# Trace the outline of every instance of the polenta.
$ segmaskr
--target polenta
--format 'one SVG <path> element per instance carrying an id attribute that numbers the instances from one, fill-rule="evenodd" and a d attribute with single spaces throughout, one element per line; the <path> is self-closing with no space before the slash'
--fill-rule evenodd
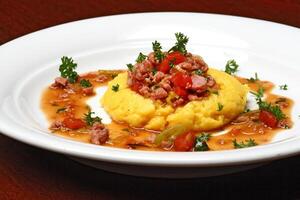
<path id="1" fill-rule="evenodd" d="M 154 130 L 162 130 L 169 126 L 180 124 L 186 126 L 189 130 L 200 131 L 212 130 L 220 127 L 229 122 L 244 111 L 246 103 L 246 96 L 248 91 L 248 87 L 242 84 L 232 76 L 231 76 L 224 72 L 214 69 L 209 69 L 207 73 L 214 78 L 216 82 L 219 86 L 218 93 L 212 93 L 207 97 L 205 97 L 201 100 L 194 100 L 189 102 L 183 106 L 175 108 L 168 104 L 164 104 L 160 101 L 154 101 L 150 98 L 146 98 L 129 88 L 127 83 L 128 79 L 127 73 L 121 73 L 114 79 L 108 83 L 108 88 L 101 100 L 102 105 L 112 118 L 114 120 L 127 123 L 131 126 L 144 128 Z M 119 84 L 119 90 L 116 92 L 110 89 L 114 85 Z M 222 109 L 219 109 L 219 105 L 222 105 Z"/>

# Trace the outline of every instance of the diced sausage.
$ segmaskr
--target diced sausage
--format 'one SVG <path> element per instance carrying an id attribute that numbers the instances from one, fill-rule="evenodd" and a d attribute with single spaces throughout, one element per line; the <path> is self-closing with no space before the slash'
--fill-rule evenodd
<path id="1" fill-rule="evenodd" d="M 174 106 L 172 107 L 176 107 L 175 108 L 184 104 L 185 102 L 186 101 L 182 98 L 179 98 L 175 100 L 176 101 L 173 101 L 172 105 Z"/>
<path id="2" fill-rule="evenodd" d="M 93 87 L 88 87 L 86 88 L 82 88 L 82 90 L 83 94 L 88 96 L 93 94 Z"/>
<path id="3" fill-rule="evenodd" d="M 104 144 L 109 138 L 109 131 L 103 124 L 99 123 L 95 123 L 92 127 L 91 130 L 91 140 L 90 138 L 91 143 L 98 145 Z"/>
<path id="4" fill-rule="evenodd" d="M 139 93 L 147 97 L 150 96 L 150 88 L 147 86 L 142 86 L 142 87 L 139 91 Z"/>
<path id="5" fill-rule="evenodd" d="M 205 77 L 197 75 L 194 75 L 191 77 L 192 81 L 192 85 L 191 89 L 196 90 L 202 89 L 202 88 L 206 86 L 207 82 L 207 79 Z"/>
<path id="6" fill-rule="evenodd" d="M 60 130 L 63 126 L 63 125 L 62 121 L 57 120 L 53 122 L 50 127 L 51 130 Z"/>
<path id="7" fill-rule="evenodd" d="M 153 82 L 158 83 L 165 77 L 165 74 L 162 72 L 158 71 L 154 76 L 153 78 Z"/>
<path id="8" fill-rule="evenodd" d="M 214 79 L 210 76 L 208 76 L 207 79 L 207 86 L 209 87 L 213 87 L 216 83 Z"/>
<path id="9" fill-rule="evenodd" d="M 157 99 L 162 99 L 167 97 L 168 95 L 167 91 L 165 89 L 161 88 L 158 88 L 154 90 L 152 94 L 151 93 L 152 98 Z"/>
<path id="10" fill-rule="evenodd" d="M 61 77 L 57 77 L 56 79 L 55 77 L 55 83 L 64 87 L 67 85 L 68 81 L 66 78 Z"/>
<path id="11" fill-rule="evenodd" d="M 95 81 L 101 83 L 103 83 L 107 81 L 108 79 L 108 77 L 107 76 L 102 74 L 103 75 L 99 75 L 96 79 Z"/>

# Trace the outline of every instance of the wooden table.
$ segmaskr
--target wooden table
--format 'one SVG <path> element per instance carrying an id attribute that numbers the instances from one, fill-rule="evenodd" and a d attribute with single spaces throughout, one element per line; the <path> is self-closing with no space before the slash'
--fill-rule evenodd
<path id="1" fill-rule="evenodd" d="M 35 148 L 0 135 L 0 200 L 13 199 L 60 199 L 154 199 L 180 199 L 184 198 L 197 199 L 300 199 L 300 157 L 294 157 L 270 163 L 264 166 L 244 172 L 218 177 L 184 180 L 171 180 L 140 178 L 110 173 L 84 166 L 73 161 L 62 155 Z M 86 18 L 123 13 L 151 11 L 186 11 L 218 13 L 251 17 L 278 22 L 300 27 L 300 0 L 295 0 L 192 0 L 188 1 L 168 0 L 159 1 L 155 0 L 123 0 L 105 1 L 87 0 L 83 1 L 77 0 L 69 1 L 15 0 L 0 0 L 0 44 L 4 43 L 23 35 L 37 30 L 62 23 Z M 4 67 L 2 62 L 0 66 Z"/>

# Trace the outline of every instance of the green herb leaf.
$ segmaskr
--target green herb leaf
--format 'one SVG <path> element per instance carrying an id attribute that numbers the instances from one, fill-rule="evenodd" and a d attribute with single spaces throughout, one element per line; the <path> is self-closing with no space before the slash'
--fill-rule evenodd
<path id="1" fill-rule="evenodd" d="M 84 121 L 85 121 L 87 125 L 91 126 L 96 122 L 97 122 L 101 123 L 102 119 L 100 117 L 96 116 L 97 117 L 92 117 L 92 114 L 96 114 L 93 112 L 89 111 L 86 115 L 85 113 Z"/>
<path id="2" fill-rule="evenodd" d="M 148 57 L 140 52 L 137 59 L 136 60 L 137 63 L 140 63 L 144 61 L 144 60 Z"/>
<path id="3" fill-rule="evenodd" d="M 233 141 L 233 144 L 234 148 L 238 149 L 239 148 L 244 148 L 256 146 L 257 144 L 254 139 L 249 138 L 251 139 L 247 140 L 244 141 L 246 142 L 243 141 L 239 143 L 238 143 L 235 138 Z"/>
<path id="4" fill-rule="evenodd" d="M 119 84 L 115 84 L 117 85 L 113 85 L 112 88 L 113 91 L 116 92 L 119 90 Z"/>
<path id="5" fill-rule="evenodd" d="M 256 96 L 256 101 L 258 105 L 260 110 L 265 110 L 270 112 L 275 116 L 277 120 L 280 120 L 286 118 L 285 114 L 282 112 L 281 108 L 277 105 L 273 105 L 270 103 L 263 101 L 262 99 L 264 91 L 264 89 L 260 87 L 257 93 L 251 92 L 252 94 Z"/>
<path id="6" fill-rule="evenodd" d="M 247 113 L 251 111 L 248 107 L 247 109 L 244 110 L 244 113 Z"/>
<path id="7" fill-rule="evenodd" d="M 154 76 L 157 72 L 157 69 L 155 68 L 152 69 L 152 73 Z"/>
<path id="8" fill-rule="evenodd" d="M 252 76 L 249 80 L 248 78 L 248 81 L 253 83 L 257 81 L 259 81 L 259 79 L 257 74 L 255 71 L 255 77 L 253 78 Z"/>
<path id="9" fill-rule="evenodd" d="M 129 63 L 128 65 L 127 63 L 128 70 L 132 72 L 134 67 L 133 65 Z"/>
<path id="10" fill-rule="evenodd" d="M 169 64 L 170 68 L 173 68 L 175 66 L 174 62 L 175 64 L 176 58 L 175 58 L 171 60 L 170 59 Z"/>
<path id="11" fill-rule="evenodd" d="M 198 70 L 195 70 L 195 74 L 198 75 L 202 75 L 203 73 L 204 72 L 200 69 L 196 69 Z"/>
<path id="12" fill-rule="evenodd" d="M 225 72 L 231 75 L 238 71 L 238 69 L 239 65 L 237 64 L 235 60 L 231 59 L 233 60 L 228 60 L 225 67 Z"/>
<path id="13" fill-rule="evenodd" d="M 80 82 L 81 87 L 86 88 L 93 86 L 92 85 L 89 80 L 84 79 L 83 78 Z"/>
<path id="14" fill-rule="evenodd" d="M 178 32 L 180 33 L 175 33 L 175 35 L 177 42 L 176 41 L 175 46 L 174 46 L 167 52 L 171 52 L 178 51 L 184 54 L 188 53 L 187 52 L 186 48 L 186 44 L 188 43 L 189 38 L 182 33 Z"/>
<path id="15" fill-rule="evenodd" d="M 209 135 L 211 134 L 202 134 L 197 136 L 196 135 L 196 140 L 194 148 L 194 151 L 208 151 L 209 149 L 208 145 L 207 144 L 207 143 L 211 136 Z"/>
<path id="16" fill-rule="evenodd" d="M 155 58 L 160 62 L 164 59 L 165 56 L 163 52 L 162 53 L 162 48 L 160 43 L 156 41 L 152 43 L 152 46 L 154 53 Z"/>
<path id="17" fill-rule="evenodd" d="M 288 85 L 286 84 L 282 85 L 279 86 L 280 90 L 288 90 Z"/>
<path id="18" fill-rule="evenodd" d="M 59 70 L 61 74 L 61 77 L 66 78 L 67 78 L 70 83 L 75 83 L 78 77 L 78 75 L 76 71 L 75 70 L 77 66 L 76 62 L 75 64 L 72 58 L 69 58 L 64 56 L 64 57 L 61 58 L 61 62 L 62 62 L 60 66 L 59 65 Z"/>
<path id="19" fill-rule="evenodd" d="M 223 108 L 225 106 L 220 103 L 218 103 L 218 107 L 217 111 L 221 111 Z"/>
<path id="20" fill-rule="evenodd" d="M 256 100 L 258 104 L 261 102 L 262 102 L 262 98 L 264 94 L 264 89 L 261 87 L 260 87 L 257 92 L 257 93 L 250 91 L 250 93 L 254 95 Z"/>

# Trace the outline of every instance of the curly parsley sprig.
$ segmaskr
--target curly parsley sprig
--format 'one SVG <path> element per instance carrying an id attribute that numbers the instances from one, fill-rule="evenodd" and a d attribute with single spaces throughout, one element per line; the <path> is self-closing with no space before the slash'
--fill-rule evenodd
<path id="1" fill-rule="evenodd" d="M 77 81 L 78 75 L 76 71 L 75 70 L 77 66 L 77 63 L 74 63 L 73 59 L 65 56 L 61 58 L 61 62 L 62 62 L 60 66 L 59 65 L 59 70 L 61 74 L 61 77 L 66 78 L 67 78 L 70 83 L 75 83 Z"/>
<path id="2" fill-rule="evenodd" d="M 89 111 L 86 115 L 85 113 L 84 121 L 85 121 L 87 125 L 91 126 L 96 122 L 97 122 L 101 123 L 102 119 L 100 117 L 96 116 L 97 117 L 92 117 L 92 114 L 96 114 L 93 112 Z"/>
<path id="3" fill-rule="evenodd" d="M 225 72 L 231 75 L 237 72 L 238 70 L 239 65 L 237 64 L 235 60 L 231 59 L 233 60 L 228 60 L 225 67 Z"/>
<path id="4" fill-rule="evenodd" d="M 81 87 L 86 88 L 88 88 L 92 86 L 92 85 L 89 80 L 83 79 L 79 81 L 81 82 L 80 83 Z"/>
<path id="5" fill-rule="evenodd" d="M 160 43 L 156 41 L 155 40 L 152 44 L 152 46 L 154 53 L 155 58 L 160 62 L 164 59 L 165 56 L 163 52 L 162 51 L 162 47 Z"/>
<path id="6" fill-rule="evenodd" d="M 254 139 L 249 138 L 251 139 L 247 140 L 244 141 L 246 142 L 243 141 L 239 143 L 235 140 L 237 139 L 235 139 L 232 141 L 233 143 L 234 148 L 238 149 L 239 148 L 244 148 L 256 146 L 257 144 Z"/>
<path id="7" fill-rule="evenodd" d="M 272 104 L 262 100 L 263 94 L 264 94 L 264 90 L 263 88 L 259 88 L 257 92 L 258 93 L 252 92 L 251 93 L 256 96 L 255 97 L 257 103 L 259 107 L 259 110 L 265 110 L 271 113 L 275 116 L 277 120 L 281 120 L 287 117 L 285 115 L 282 111 L 281 108 L 277 105 L 272 105 Z"/>
<path id="8" fill-rule="evenodd" d="M 186 54 L 187 53 L 186 46 L 188 42 L 189 38 L 182 33 L 178 32 L 179 33 L 175 33 L 175 36 L 177 41 L 173 47 L 167 52 L 171 53 L 170 52 L 178 51 L 184 54 Z"/>
<path id="9" fill-rule="evenodd" d="M 196 136 L 195 146 L 194 147 L 194 151 L 208 151 L 209 149 L 208 145 L 207 144 L 208 140 L 212 137 L 211 136 L 210 134 L 205 134 L 206 133 Z"/>
<path id="10" fill-rule="evenodd" d="M 147 56 L 140 52 L 136 60 L 137 63 L 140 63 L 144 61 L 147 57 Z"/>

